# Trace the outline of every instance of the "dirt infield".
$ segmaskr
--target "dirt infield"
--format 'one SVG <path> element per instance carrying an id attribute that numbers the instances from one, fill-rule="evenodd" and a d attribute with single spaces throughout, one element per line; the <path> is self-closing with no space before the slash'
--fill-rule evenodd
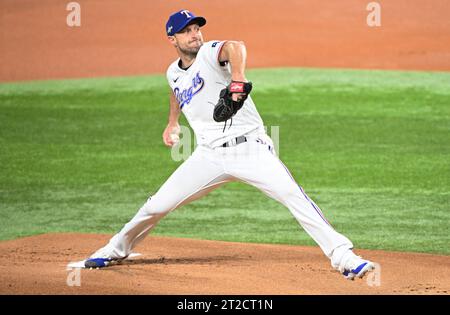
<path id="1" fill-rule="evenodd" d="M 183 6 L 206 17 L 208 22 L 203 31 L 205 40 L 222 39 L 237 39 L 246 41 L 248 52 L 248 67 L 285 66 L 437 70 L 450 70 L 450 5 L 449 0 L 379 0 L 381 7 L 381 27 L 368 27 L 366 20 L 369 13 L 366 9 L 369 0 L 328 1 L 324 0 L 287 0 L 283 1 L 255 0 L 242 1 L 236 0 L 219 1 L 199 0 L 193 1 L 183 1 Z M 162 73 L 176 56 L 174 50 L 167 42 L 164 31 L 166 21 L 170 13 L 180 9 L 180 2 L 172 0 L 134 0 L 126 1 L 78 0 L 81 6 L 81 27 L 69 27 L 66 23 L 68 1 L 42 0 L 1 0 L 0 5 L 0 38 L 1 42 L 0 59 L 0 81 L 9 81 L 75 77 L 90 77 Z"/>
<path id="2" fill-rule="evenodd" d="M 450 257 L 426 254 L 360 250 L 356 252 L 381 264 L 380 272 L 369 274 L 367 279 L 347 280 L 331 268 L 329 262 L 317 247 L 235 243 L 149 236 L 136 250 L 143 255 L 122 264 L 99 270 L 81 270 L 79 286 L 67 286 L 67 277 L 75 283 L 76 277 L 65 269 L 68 262 L 83 259 L 109 239 L 110 235 L 56 234 L 47 234 L 0 243 L 0 294 L 221 294 L 448 294 L 450 290 Z M 369 286 L 367 280 L 372 284 L 381 284 Z"/>

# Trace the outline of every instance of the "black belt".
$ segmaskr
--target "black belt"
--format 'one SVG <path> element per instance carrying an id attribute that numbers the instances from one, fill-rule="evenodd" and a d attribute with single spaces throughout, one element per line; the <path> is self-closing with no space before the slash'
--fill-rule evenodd
<path id="1" fill-rule="evenodd" d="M 222 143 L 222 147 L 228 147 L 240 144 L 240 143 L 247 142 L 247 138 L 244 136 L 239 136 L 223 144 Z"/>

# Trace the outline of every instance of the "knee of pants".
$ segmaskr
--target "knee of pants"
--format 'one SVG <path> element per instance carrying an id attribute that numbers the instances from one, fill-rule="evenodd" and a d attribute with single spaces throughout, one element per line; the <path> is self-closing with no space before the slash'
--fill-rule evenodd
<path id="1" fill-rule="evenodd" d="M 167 200 L 162 200 L 155 195 L 156 196 L 151 196 L 144 205 L 143 209 L 147 214 L 154 215 L 164 215 L 168 213 L 174 209 L 176 205 L 176 204 Z"/>
<path id="2" fill-rule="evenodd" d="M 299 187 L 295 185 L 290 185 L 283 187 L 274 191 L 276 197 L 281 201 L 289 200 L 289 199 L 300 196 L 301 194 L 301 192 Z"/>

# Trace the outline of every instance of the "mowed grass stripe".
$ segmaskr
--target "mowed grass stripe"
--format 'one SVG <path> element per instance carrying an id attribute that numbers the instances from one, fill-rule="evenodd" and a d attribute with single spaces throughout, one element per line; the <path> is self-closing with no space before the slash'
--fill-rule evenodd
<path id="1" fill-rule="evenodd" d="M 450 165 L 450 74 L 437 72 L 409 72 L 320 69 L 261 69 L 248 71 L 248 78 L 254 82 L 253 98 L 267 127 L 280 126 L 280 156 L 298 182 L 320 207 L 335 228 L 349 237 L 359 247 L 449 254 L 450 216 Z M 180 163 L 171 160 L 170 152 L 160 140 L 168 115 L 168 88 L 164 76 L 151 76 L 0 84 L 0 240 L 41 233 L 67 231 L 113 233 L 129 220 L 150 194 L 154 194 Z M 173 212 L 160 223 L 153 233 L 163 235 L 248 242 L 299 244 L 314 244 L 307 234 L 301 230 L 286 208 L 249 186 L 234 182 L 214 192 L 208 196 Z M 188 125 L 184 117 L 181 124 Z"/>

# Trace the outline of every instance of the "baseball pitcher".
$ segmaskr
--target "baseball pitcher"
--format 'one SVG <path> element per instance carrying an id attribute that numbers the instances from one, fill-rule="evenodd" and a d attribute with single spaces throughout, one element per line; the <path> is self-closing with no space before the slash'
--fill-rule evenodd
<path id="1" fill-rule="evenodd" d="M 155 226 L 168 213 L 207 194 L 225 183 L 232 181 L 240 181 L 256 187 L 267 195 L 286 206 L 301 226 L 315 241 L 330 260 L 332 266 L 349 279 L 363 276 L 370 270 L 374 269 L 375 264 L 352 253 L 353 244 L 350 240 L 338 232 L 328 223 L 319 207 L 311 200 L 296 182 L 286 167 L 275 154 L 273 142 L 265 132 L 262 120 L 250 95 L 253 86 L 245 77 L 246 51 L 244 43 L 237 41 L 224 41 L 216 40 L 204 42 L 201 29 L 206 23 L 206 19 L 186 10 L 181 10 L 170 16 L 166 25 L 166 32 L 169 42 L 177 51 L 179 58 L 168 67 L 167 78 L 171 91 L 169 97 L 170 103 L 169 122 L 163 134 L 163 141 L 169 147 L 173 146 L 180 130 L 178 120 L 182 111 L 195 133 L 198 145 L 192 155 L 183 163 L 176 170 L 159 189 L 155 195 L 151 196 L 132 219 L 105 246 L 94 253 L 85 262 L 85 267 L 102 268 L 125 259 L 135 247 Z"/>

